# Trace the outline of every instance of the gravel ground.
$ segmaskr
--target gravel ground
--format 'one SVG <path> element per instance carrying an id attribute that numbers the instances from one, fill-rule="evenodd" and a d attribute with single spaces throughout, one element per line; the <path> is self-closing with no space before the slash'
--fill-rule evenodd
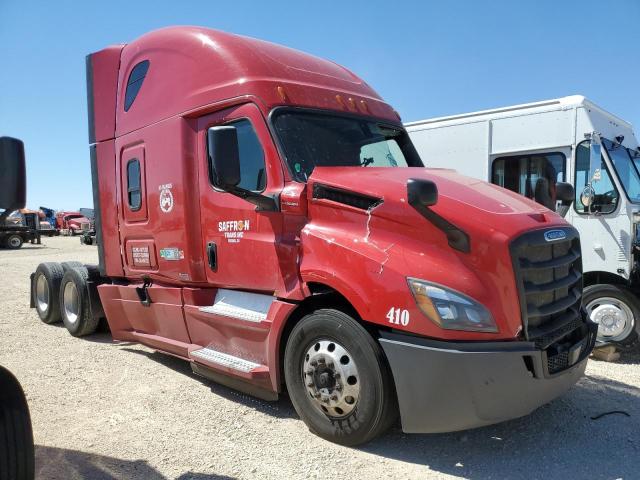
<path id="1" fill-rule="evenodd" d="M 320 478 L 466 478 L 471 479 L 544 478 L 639 479 L 640 473 L 640 353 L 626 354 L 615 364 L 590 360 L 585 378 L 566 395 L 525 418 L 467 432 L 432 435 L 404 435 L 398 427 L 377 441 L 356 449 L 333 445 L 312 435 L 297 417 L 288 398 L 271 403 L 249 397 L 194 376 L 187 363 L 135 344 L 113 344 L 107 332 L 80 339 L 72 338 L 62 326 L 48 326 L 40 322 L 35 311 L 29 309 L 28 278 L 39 262 L 73 260 L 97 263 L 97 248 L 80 245 L 78 238 L 43 239 L 43 246 L 26 245 L 19 251 L 0 250 L 0 363 L 10 369 L 22 383 L 30 404 L 36 447 L 36 470 L 39 479 L 185 479 L 278 478 L 297 479 Z M 618 409 L 630 415 L 612 414 L 593 421 L 592 416 Z"/>

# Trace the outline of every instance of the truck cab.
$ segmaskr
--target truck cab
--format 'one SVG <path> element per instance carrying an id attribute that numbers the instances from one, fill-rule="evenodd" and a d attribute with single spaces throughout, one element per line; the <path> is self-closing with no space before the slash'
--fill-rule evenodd
<path id="1" fill-rule="evenodd" d="M 450 166 L 464 174 L 488 181 L 525 196 L 553 210 L 557 207 L 568 221 L 578 230 L 583 245 L 584 304 L 592 320 L 599 324 L 599 343 L 613 343 L 622 347 L 629 347 L 637 343 L 640 327 L 639 274 L 638 225 L 640 221 L 640 150 L 631 124 L 608 112 L 582 96 L 572 96 L 558 99 L 408 123 L 405 125 L 420 154 L 429 166 Z M 573 185 L 574 194 L 571 204 L 557 205 L 556 190 L 562 181 Z"/>
<path id="2" fill-rule="evenodd" d="M 524 415 L 566 391 L 582 375 L 595 339 L 595 327 L 580 310 L 582 287 L 580 243 L 577 232 L 558 215 L 529 200 L 501 188 L 442 169 L 425 169 L 397 113 L 357 76 L 335 63 L 266 42 L 199 27 L 174 27 L 150 33 L 129 44 L 109 47 L 87 57 L 90 145 L 99 267 L 63 270 L 56 265 L 43 265 L 33 275 L 33 304 L 46 324 L 61 320 L 74 336 L 93 332 L 98 315 L 105 315 L 115 340 L 138 342 L 189 361 L 195 373 L 270 400 L 286 390 L 301 418 L 321 437 L 350 446 L 369 441 L 393 424 L 398 413 L 406 432 L 441 432 L 476 427 Z M 59 306 L 49 301 L 58 292 Z"/>

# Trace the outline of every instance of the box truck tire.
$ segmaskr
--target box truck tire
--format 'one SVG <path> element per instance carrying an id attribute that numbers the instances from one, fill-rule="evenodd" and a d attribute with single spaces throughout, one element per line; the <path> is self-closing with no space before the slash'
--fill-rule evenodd
<path id="1" fill-rule="evenodd" d="M 397 404 L 392 376 L 381 347 L 364 328 L 348 315 L 337 310 L 323 309 L 306 316 L 295 326 L 287 342 L 284 369 L 287 388 L 295 409 L 310 430 L 325 439 L 339 444 L 351 446 L 365 443 L 386 431 L 397 420 Z"/>
<path id="2" fill-rule="evenodd" d="M 94 333 L 99 323 L 99 318 L 93 318 L 91 310 L 87 282 L 89 275 L 87 269 L 83 267 L 81 268 L 71 268 L 66 271 L 63 276 L 60 288 L 60 312 L 64 325 L 72 336 L 80 337 Z"/>
<path id="3" fill-rule="evenodd" d="M 0 480 L 28 480 L 34 478 L 34 447 L 32 429 L 28 405 L 21 386 L 12 374 L 0 366 Z"/>
<path id="4" fill-rule="evenodd" d="M 61 281 L 64 273 L 63 268 L 60 264 L 53 262 L 46 262 L 38 265 L 35 273 L 32 287 L 33 303 L 41 320 L 47 324 L 58 323 L 61 319 L 59 305 L 59 293 Z"/>
<path id="5" fill-rule="evenodd" d="M 638 322 L 640 318 L 640 304 L 633 294 L 622 286 L 607 284 L 588 285 L 584 290 L 583 304 L 591 320 L 598 324 L 597 342 L 601 344 L 614 344 L 620 347 L 629 348 L 636 345 L 638 341 Z"/>

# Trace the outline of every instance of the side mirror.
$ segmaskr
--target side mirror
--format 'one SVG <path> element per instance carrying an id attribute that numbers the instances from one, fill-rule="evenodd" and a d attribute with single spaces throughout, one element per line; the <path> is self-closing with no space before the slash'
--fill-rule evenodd
<path id="1" fill-rule="evenodd" d="M 23 142 L 17 139 L 9 137 L 0 137 L 0 208 L 8 212 L 25 207 L 26 201 L 26 175 L 24 146 Z"/>
<path id="2" fill-rule="evenodd" d="M 435 205 L 438 199 L 438 192 L 436 184 L 434 182 L 427 180 L 413 179 L 409 179 L 407 183 L 407 197 L 409 205 L 421 205 L 427 207 Z"/>
<path id="3" fill-rule="evenodd" d="M 556 182 L 556 199 L 564 204 L 567 203 L 569 205 L 574 201 L 575 197 L 575 192 L 574 188 L 570 183 L 564 182 Z"/>
<path id="4" fill-rule="evenodd" d="M 237 186 L 240 182 L 240 164 L 237 131 L 235 127 L 231 126 L 216 126 L 208 129 L 207 134 L 208 154 L 210 170 L 212 176 L 211 180 L 214 185 L 226 191 L 230 190 Z"/>
<path id="5" fill-rule="evenodd" d="M 560 206 L 556 207 L 556 212 L 563 217 L 566 215 L 572 203 L 575 199 L 575 190 L 573 186 L 569 183 L 565 182 L 556 182 L 556 200 L 560 202 Z"/>

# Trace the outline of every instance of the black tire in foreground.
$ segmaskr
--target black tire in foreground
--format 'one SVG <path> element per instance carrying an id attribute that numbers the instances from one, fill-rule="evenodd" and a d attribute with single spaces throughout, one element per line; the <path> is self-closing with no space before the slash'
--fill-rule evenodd
<path id="1" fill-rule="evenodd" d="M 78 337 L 85 336 L 94 333 L 98 326 L 99 322 L 99 318 L 94 318 L 92 315 L 88 290 L 87 281 L 90 275 L 86 267 L 80 268 L 70 268 L 64 274 L 61 284 L 59 294 L 60 313 L 64 324 L 71 335 Z"/>
<path id="2" fill-rule="evenodd" d="M 287 342 L 284 363 L 285 379 L 289 395 L 298 414 L 312 432 L 327 440 L 343 445 L 352 446 L 367 442 L 381 434 L 394 424 L 398 414 L 397 401 L 392 376 L 382 349 L 373 337 L 354 319 L 341 311 L 330 309 L 322 309 L 305 316 L 293 329 Z"/>
<path id="3" fill-rule="evenodd" d="M 29 411 L 25 396 L 19 383 L 9 371 L 0 366 L 0 480 L 30 480 L 34 478 L 34 447 L 32 429 Z"/>
<path id="4" fill-rule="evenodd" d="M 38 265 L 34 277 L 32 289 L 33 301 L 40 319 L 47 324 L 57 323 L 61 320 L 59 304 L 59 294 L 61 282 L 64 273 L 63 268 L 60 264 L 53 262 L 46 262 Z"/>
<path id="5" fill-rule="evenodd" d="M 622 348 L 632 348 L 638 344 L 640 325 L 640 303 L 632 292 L 622 286 L 611 284 L 597 284 L 585 287 L 583 295 L 583 304 L 591 320 L 599 324 L 598 329 L 597 341 L 601 344 L 612 344 Z"/>

